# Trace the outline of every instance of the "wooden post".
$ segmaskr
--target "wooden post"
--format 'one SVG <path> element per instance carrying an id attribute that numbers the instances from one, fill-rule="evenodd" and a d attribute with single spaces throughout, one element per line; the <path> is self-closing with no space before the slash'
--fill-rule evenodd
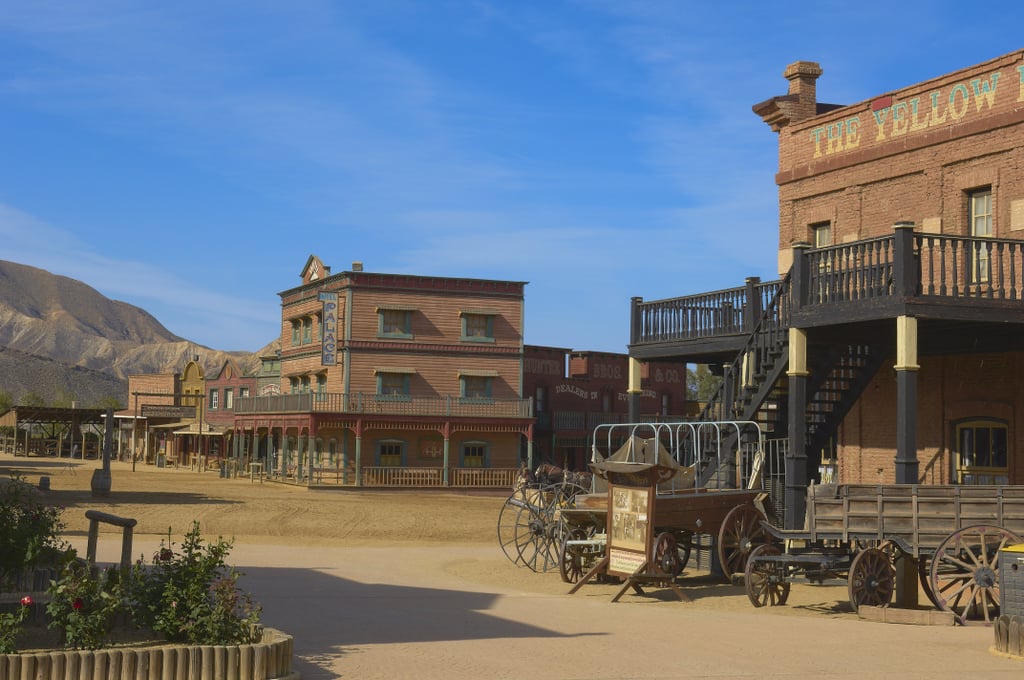
<path id="1" fill-rule="evenodd" d="M 918 484 L 918 468 L 916 431 L 917 427 L 917 373 L 919 369 L 917 353 L 917 319 L 912 317 L 900 316 L 897 320 L 897 358 L 894 366 L 897 382 L 897 402 L 895 476 L 897 484 Z"/>
<path id="2" fill-rule="evenodd" d="M 896 300 L 902 302 L 916 294 L 920 279 L 914 251 L 914 222 L 901 221 L 894 224 L 893 279 L 893 295 Z"/>
<path id="3" fill-rule="evenodd" d="M 808 371 L 807 366 L 807 338 L 806 331 L 796 328 L 789 328 L 789 368 L 787 373 L 789 394 L 789 451 L 786 456 L 785 465 L 785 512 L 784 523 L 786 529 L 803 529 L 808 481 L 806 444 L 806 416 Z"/>

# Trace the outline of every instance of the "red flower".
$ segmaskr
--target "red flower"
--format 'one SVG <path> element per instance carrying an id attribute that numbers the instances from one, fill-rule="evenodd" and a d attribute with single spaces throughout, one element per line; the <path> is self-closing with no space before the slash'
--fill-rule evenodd
<path id="1" fill-rule="evenodd" d="M 84 604 L 81 598 L 77 598 L 73 601 L 72 605 L 73 609 L 78 610 L 82 609 L 84 605 Z"/>
<path id="2" fill-rule="evenodd" d="M 21 605 L 25 607 L 28 607 L 33 605 L 33 601 L 31 597 L 32 596 L 25 595 L 21 600 Z"/>

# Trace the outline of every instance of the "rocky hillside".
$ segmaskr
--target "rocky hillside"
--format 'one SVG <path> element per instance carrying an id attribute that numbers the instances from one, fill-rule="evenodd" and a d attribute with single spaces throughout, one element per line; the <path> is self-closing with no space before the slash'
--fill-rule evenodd
<path id="1" fill-rule="evenodd" d="M 127 403 L 127 376 L 132 374 L 178 372 L 199 349 L 206 373 L 217 370 L 228 357 L 234 357 L 244 369 L 254 368 L 261 353 L 225 352 L 199 346 L 171 333 L 150 314 L 139 307 L 109 299 L 84 283 L 25 265 L 0 260 L 0 392 L 10 393 L 16 402 L 26 393 L 36 393 L 48 403 L 61 394 L 71 394 L 84 406 L 91 406 L 104 397 L 115 397 L 122 403 Z"/>

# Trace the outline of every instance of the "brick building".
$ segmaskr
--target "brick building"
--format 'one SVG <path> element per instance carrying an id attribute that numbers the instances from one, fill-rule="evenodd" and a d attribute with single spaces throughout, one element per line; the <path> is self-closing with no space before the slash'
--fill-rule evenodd
<path id="1" fill-rule="evenodd" d="M 589 463 L 593 432 L 597 425 L 629 422 L 629 396 L 627 392 L 629 367 L 628 354 L 587 351 L 575 351 L 562 348 L 526 345 L 523 369 L 524 395 L 532 396 L 536 420 L 534 435 L 534 450 L 536 460 L 575 470 L 586 470 Z M 686 365 L 678 362 L 641 363 L 641 386 L 638 417 L 643 420 L 677 419 L 687 413 L 686 394 Z"/>
<path id="2" fill-rule="evenodd" d="M 262 394 L 236 401 L 234 428 L 235 456 L 241 460 L 261 462 L 271 474 L 308 482 L 325 483 L 394 484 L 400 476 L 424 485 L 457 484 L 470 478 L 483 480 L 488 469 L 510 476 L 522 460 L 532 457 L 532 411 L 530 401 L 522 396 L 524 282 L 370 273 L 354 262 L 351 270 L 335 274 L 315 255 L 302 268 L 300 286 L 280 293 L 282 312 L 279 396 Z"/>
<path id="3" fill-rule="evenodd" d="M 795 62 L 784 71 L 789 91 L 752 107 L 779 137 L 779 281 L 750 280 L 736 289 L 658 301 L 634 300 L 630 355 L 635 360 L 667 357 L 719 366 L 724 380 L 702 417 L 760 419 L 785 443 L 786 524 L 802 525 L 806 483 L 824 477 L 844 482 L 964 484 L 1024 483 L 1024 333 L 1024 52 L 1015 52 L 972 67 L 845 106 L 818 103 L 815 84 L 823 70 L 813 62 Z"/>

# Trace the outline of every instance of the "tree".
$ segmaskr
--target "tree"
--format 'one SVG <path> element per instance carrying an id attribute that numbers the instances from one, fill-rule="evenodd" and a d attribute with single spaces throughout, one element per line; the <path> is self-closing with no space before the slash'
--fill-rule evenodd
<path id="1" fill-rule="evenodd" d="M 0 412 L 8 410 L 15 405 L 15 401 L 13 397 L 10 393 L 6 391 L 0 390 Z"/>
<path id="2" fill-rule="evenodd" d="M 116 411 L 123 409 L 124 407 L 118 398 L 113 396 L 105 396 L 97 401 L 95 407 L 102 409 L 112 409 Z"/>
<path id="3" fill-rule="evenodd" d="M 65 388 L 60 388 L 52 401 L 51 406 L 58 408 L 70 408 L 76 403 L 76 396 Z"/>
<path id="4" fill-rule="evenodd" d="M 35 392 L 29 392 L 24 394 L 23 394 L 19 400 L 19 405 L 29 407 L 43 407 L 47 404 L 42 396 Z"/>
<path id="5" fill-rule="evenodd" d="M 703 404 L 713 397 L 719 388 L 722 378 L 712 374 L 707 364 L 698 364 L 695 370 L 688 370 L 687 383 L 687 394 L 688 398 Z"/>

